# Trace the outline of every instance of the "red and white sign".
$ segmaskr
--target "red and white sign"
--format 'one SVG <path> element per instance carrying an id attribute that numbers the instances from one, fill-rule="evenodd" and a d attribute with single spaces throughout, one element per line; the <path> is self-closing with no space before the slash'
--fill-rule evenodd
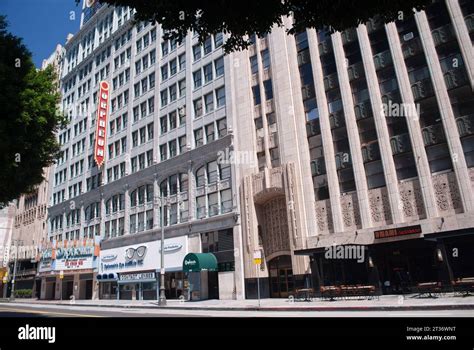
<path id="1" fill-rule="evenodd" d="M 109 100 L 109 84 L 105 81 L 100 81 L 100 87 L 98 101 L 97 119 L 96 122 L 97 123 L 94 153 L 94 158 L 99 168 L 105 160 L 106 142 L 106 131 Z"/>

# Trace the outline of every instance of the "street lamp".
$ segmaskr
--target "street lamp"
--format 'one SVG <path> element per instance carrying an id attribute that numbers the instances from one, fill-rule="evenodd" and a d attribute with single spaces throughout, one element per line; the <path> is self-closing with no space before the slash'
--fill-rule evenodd
<path id="1" fill-rule="evenodd" d="M 167 300 L 166 302 L 165 289 L 165 277 L 164 254 L 164 226 L 165 222 L 164 217 L 164 202 L 163 197 L 159 196 L 160 200 L 161 208 L 161 258 L 160 281 L 160 285 L 159 306 L 166 306 Z"/>
<path id="2" fill-rule="evenodd" d="M 17 239 L 16 241 L 15 239 L 15 256 L 13 272 L 12 281 L 12 286 L 11 290 L 10 301 L 13 301 L 15 298 L 14 294 L 15 292 L 15 283 L 17 267 L 18 253 L 18 245 L 20 241 L 22 245 L 23 243 L 23 242 Z"/>

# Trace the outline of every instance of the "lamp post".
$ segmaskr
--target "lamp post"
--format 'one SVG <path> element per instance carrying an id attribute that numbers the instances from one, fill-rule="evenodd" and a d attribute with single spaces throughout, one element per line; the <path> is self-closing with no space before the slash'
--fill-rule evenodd
<path id="1" fill-rule="evenodd" d="M 13 301 L 15 298 L 14 294 L 15 292 L 15 283 L 17 267 L 18 253 L 18 245 L 20 241 L 18 239 L 16 240 L 15 241 L 15 256 L 13 272 L 12 279 L 12 285 L 10 297 L 10 301 Z"/>
<path id="2" fill-rule="evenodd" d="M 161 210 L 161 258 L 160 281 L 160 285 L 159 306 L 166 306 L 167 300 L 166 302 L 165 289 L 165 277 L 164 254 L 164 227 L 165 223 L 164 216 L 164 202 L 163 197 L 158 197 L 160 198 Z"/>

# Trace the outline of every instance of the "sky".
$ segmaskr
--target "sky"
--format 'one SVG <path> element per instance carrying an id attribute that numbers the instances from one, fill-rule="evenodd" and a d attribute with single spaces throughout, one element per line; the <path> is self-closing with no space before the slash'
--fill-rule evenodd
<path id="1" fill-rule="evenodd" d="M 82 4 L 76 5 L 75 0 L 0 0 L 0 14 L 7 16 L 7 20 L 9 24 L 8 30 L 15 35 L 24 39 L 23 41 L 26 46 L 32 53 L 35 65 L 40 68 L 43 60 L 49 57 L 53 53 L 58 43 L 64 46 L 68 32 L 74 34 L 79 31 Z"/>

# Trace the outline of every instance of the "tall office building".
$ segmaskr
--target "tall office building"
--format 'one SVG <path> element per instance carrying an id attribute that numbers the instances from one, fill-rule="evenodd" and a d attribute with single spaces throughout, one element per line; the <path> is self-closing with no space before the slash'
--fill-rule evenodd
<path id="1" fill-rule="evenodd" d="M 237 149 L 257 153 L 258 166 L 239 166 L 242 177 L 240 184 L 242 229 L 247 295 L 256 295 L 255 276 L 260 275 L 265 296 L 284 297 L 294 293 L 296 288 L 347 285 L 372 285 L 383 293 L 399 293 L 404 287 L 426 282 L 443 282 L 448 285 L 457 278 L 473 276 L 474 268 L 471 257 L 474 249 L 474 135 L 474 104 L 473 3 L 468 1 L 435 1 L 426 11 L 413 15 L 401 14 L 398 21 L 385 25 L 375 20 L 340 33 L 309 29 L 294 36 L 285 36 L 285 28 L 277 28 L 269 36 L 255 41 L 250 50 L 236 54 L 242 68 L 236 80 L 234 105 L 238 106 L 235 130 Z M 264 262 L 258 272 L 252 264 L 253 250 L 263 250 Z M 351 259 L 350 253 L 359 251 L 361 259 Z M 284 24 L 289 27 L 292 23 L 288 18 Z"/>
<path id="2" fill-rule="evenodd" d="M 197 282 L 186 277 L 191 265 L 212 263 L 185 259 L 188 253 L 213 253 L 218 267 L 199 281 L 207 286 L 191 297 L 250 298 L 257 295 L 257 276 L 263 297 L 285 297 L 306 286 L 349 284 L 374 284 L 387 293 L 397 292 L 402 279 L 418 282 L 463 277 L 474 271 L 469 255 L 474 248 L 473 139 L 473 11 L 471 2 L 453 0 L 435 2 L 428 10 L 386 25 L 375 20 L 338 34 L 310 29 L 289 37 L 281 27 L 262 38 L 251 38 L 253 43 L 248 50 L 222 55 L 223 35 L 211 36 L 200 46 L 192 33 L 181 43 L 163 40 L 160 26 L 149 23 L 130 24 L 134 10 L 85 4 L 79 32 L 67 43 L 62 72 L 62 108 L 70 115 L 70 125 L 59 134 L 63 152 L 55 167 L 49 219 L 49 238 L 65 248 L 85 239 L 101 241 L 99 256 L 91 251 L 59 264 L 57 255 L 53 274 L 63 271 L 62 290 L 62 294 L 87 297 L 157 299 L 157 278 L 160 271 L 160 229 L 165 226 L 166 293 L 169 298 L 178 298 Z M 98 91 L 101 80 L 110 84 L 105 163 L 99 169 L 94 159 Z M 349 259 L 330 259 L 326 247 L 363 247 L 364 257 L 360 262 Z M 255 252 L 261 252 L 262 264 L 254 265 Z"/>

